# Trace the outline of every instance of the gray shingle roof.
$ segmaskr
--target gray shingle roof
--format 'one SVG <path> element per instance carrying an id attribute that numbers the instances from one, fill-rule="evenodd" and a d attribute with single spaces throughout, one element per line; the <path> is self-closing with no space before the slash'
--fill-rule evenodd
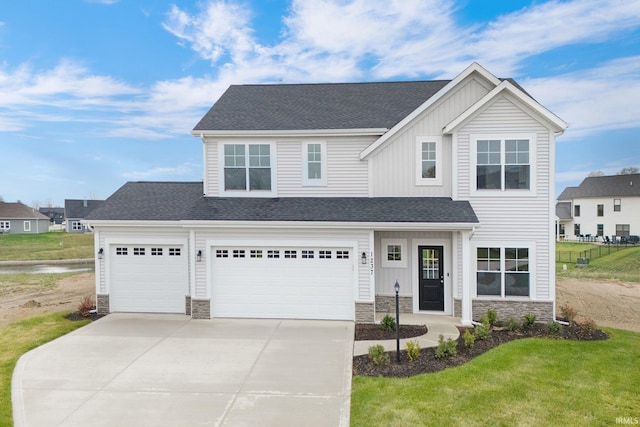
<path id="1" fill-rule="evenodd" d="M 81 219 L 86 217 L 90 212 L 101 205 L 105 201 L 101 200 L 75 199 L 65 199 L 65 206 L 64 210 L 65 214 L 65 218 Z"/>
<path id="2" fill-rule="evenodd" d="M 165 220 L 169 221 L 188 220 L 219 221 L 304 221 L 333 222 L 396 222 L 419 223 L 479 223 L 470 203 L 464 201 L 453 201 L 446 197 L 431 198 L 389 197 L 377 198 L 355 197 L 330 197 L 252 198 L 225 198 L 203 197 L 202 183 L 198 182 L 179 183 L 171 182 L 129 182 L 113 194 L 102 206 L 91 213 L 86 219 L 91 220 Z"/>
<path id="3" fill-rule="evenodd" d="M 193 131 L 216 130 L 290 130 L 391 128 L 426 101 L 448 83 L 448 79 L 435 81 L 380 82 L 372 83 L 294 84 L 264 85 L 233 85 L 228 88 L 195 127 Z"/>
<path id="4" fill-rule="evenodd" d="M 19 202 L 12 203 L 0 201 L 0 219 L 45 219 L 49 220 L 49 218 L 36 210 L 23 204 Z"/>
<path id="5" fill-rule="evenodd" d="M 558 198 L 560 200 L 566 200 L 575 198 L 594 197 L 629 197 L 640 196 L 640 174 L 630 174 L 626 175 L 620 175 L 593 177 L 586 177 L 578 187 L 567 187 Z"/>

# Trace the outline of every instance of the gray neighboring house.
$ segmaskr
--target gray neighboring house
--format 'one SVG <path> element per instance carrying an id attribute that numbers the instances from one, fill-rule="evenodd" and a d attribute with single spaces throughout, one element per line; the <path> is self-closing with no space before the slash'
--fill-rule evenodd
<path id="1" fill-rule="evenodd" d="M 39 207 L 39 212 L 49 217 L 51 224 L 61 225 L 64 221 L 65 208 L 61 207 Z"/>
<path id="2" fill-rule="evenodd" d="M 0 234 L 34 234 L 45 233 L 49 231 L 49 218 L 36 210 L 19 202 L 12 203 L 0 202 Z"/>
<path id="3" fill-rule="evenodd" d="M 66 232 L 73 233 L 84 232 L 88 231 L 88 227 L 81 222 L 87 215 L 102 204 L 104 200 L 71 199 L 65 199 L 65 208 Z"/>
<path id="4" fill-rule="evenodd" d="M 467 326 L 493 307 L 501 318 L 518 318 L 530 311 L 546 322 L 555 316 L 554 162 L 556 137 L 568 126 L 510 80 L 499 79 L 475 62 L 452 80 L 372 83 L 245 85 L 229 87 L 191 132 L 203 145 L 203 182 L 129 182 L 83 220 L 95 228 L 97 312 L 154 312 L 190 314 L 193 318 L 219 317 L 337 319 L 370 322 L 395 308 L 396 282 L 401 311 L 459 317 Z"/>

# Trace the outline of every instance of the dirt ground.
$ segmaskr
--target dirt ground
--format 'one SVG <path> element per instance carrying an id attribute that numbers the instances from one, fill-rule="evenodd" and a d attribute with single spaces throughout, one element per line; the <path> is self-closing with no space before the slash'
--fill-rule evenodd
<path id="1" fill-rule="evenodd" d="M 588 317 L 594 320 L 597 325 L 640 332 L 640 284 L 611 281 L 599 281 L 576 279 L 563 279 L 558 282 L 556 288 L 557 308 L 567 303 L 575 308 L 578 313 L 578 317 Z"/>
<path id="2" fill-rule="evenodd" d="M 571 279 L 565 279 L 558 282 L 556 289 L 558 306 L 568 303 L 577 309 L 579 317 L 590 317 L 599 325 L 640 332 L 640 284 L 611 281 L 598 281 Z M 22 287 L 0 287 L 0 329 L 12 322 L 37 315 L 64 310 L 74 310 L 86 295 L 95 298 L 95 273 L 79 273 L 59 280 L 56 286 L 44 289 L 30 286 Z"/>
<path id="3" fill-rule="evenodd" d="M 76 309 L 85 296 L 89 296 L 95 299 L 95 273 L 80 273 L 63 278 L 54 287 L 22 286 L 0 286 L 0 328 L 5 326 L 15 321 L 42 314 Z"/>

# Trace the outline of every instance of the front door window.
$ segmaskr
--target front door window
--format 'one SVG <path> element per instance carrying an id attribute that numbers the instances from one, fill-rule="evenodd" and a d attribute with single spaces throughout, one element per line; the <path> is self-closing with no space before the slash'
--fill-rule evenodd
<path id="1" fill-rule="evenodd" d="M 444 281 L 442 257 L 443 253 L 443 246 L 418 246 L 419 264 L 419 310 L 440 311 L 444 311 Z"/>

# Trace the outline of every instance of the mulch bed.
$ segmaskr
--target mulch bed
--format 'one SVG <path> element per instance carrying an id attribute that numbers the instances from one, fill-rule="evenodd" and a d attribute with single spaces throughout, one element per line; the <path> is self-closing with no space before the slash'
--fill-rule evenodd
<path id="1" fill-rule="evenodd" d="M 355 324 L 355 341 L 368 340 L 383 340 L 396 339 L 396 330 L 390 331 L 384 329 L 378 324 Z M 426 334 L 428 330 L 425 325 L 400 325 L 400 339 L 411 338 Z"/>
<path id="2" fill-rule="evenodd" d="M 452 367 L 461 365 L 484 353 L 489 350 L 507 342 L 522 338 L 539 337 L 590 341 L 599 340 L 605 340 L 609 338 L 608 334 L 598 329 L 586 333 L 574 327 L 562 326 L 560 331 L 556 334 L 548 334 L 547 324 L 535 324 L 530 330 L 514 332 L 497 327 L 492 331 L 492 338 L 488 340 L 476 340 L 473 348 L 469 351 L 464 344 L 463 334 L 467 328 L 459 327 L 460 333 L 456 347 L 457 355 L 452 357 L 436 359 L 435 354 L 435 348 L 429 348 L 421 349 L 418 359 L 412 362 L 408 359 L 406 350 L 400 350 L 400 364 L 396 364 L 396 351 L 389 351 L 391 363 L 387 365 L 375 365 L 366 354 L 353 357 L 353 374 L 367 376 L 402 377 L 408 377 L 420 374 L 437 372 Z"/>
<path id="3" fill-rule="evenodd" d="M 79 312 L 80 311 L 75 311 L 65 316 L 66 319 L 74 321 L 87 320 L 89 320 L 94 321 L 99 319 L 100 318 L 104 317 L 104 315 L 100 315 L 94 312 L 90 313 L 86 316 Z"/>

